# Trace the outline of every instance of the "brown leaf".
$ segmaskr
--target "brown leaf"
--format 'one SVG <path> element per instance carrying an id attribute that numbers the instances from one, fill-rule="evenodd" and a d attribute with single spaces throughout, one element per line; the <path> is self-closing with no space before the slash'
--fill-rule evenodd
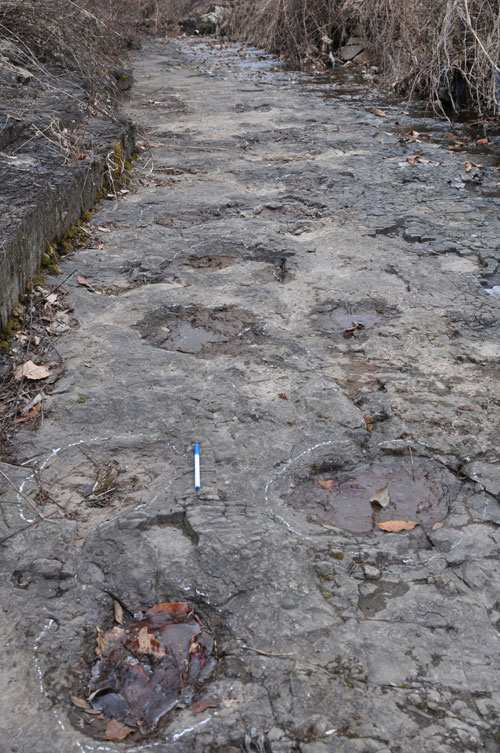
<path id="1" fill-rule="evenodd" d="M 386 112 L 382 110 L 377 108 L 373 108 L 372 113 L 377 116 L 382 117 L 388 117 L 388 116 Z"/>
<path id="2" fill-rule="evenodd" d="M 373 430 L 373 427 L 376 422 L 375 419 L 368 418 L 364 418 L 364 419 L 366 426 L 367 431 L 370 432 Z"/>
<path id="3" fill-rule="evenodd" d="M 387 485 L 386 486 L 378 490 L 373 493 L 370 501 L 374 502 L 380 506 L 380 507 L 385 508 L 390 502 L 390 496 Z"/>
<path id="4" fill-rule="evenodd" d="M 439 529 L 444 526 L 443 522 L 437 522 L 433 524 L 432 529 L 434 531 Z"/>
<path id="5" fill-rule="evenodd" d="M 77 276 L 77 282 L 81 285 L 88 288 L 88 289 L 93 290 L 92 286 L 90 284 L 85 278 L 81 276 Z"/>
<path id="6" fill-rule="evenodd" d="M 284 394 L 282 393 L 280 393 L 277 395 L 279 399 L 286 400 L 288 400 L 288 397 Z"/>
<path id="7" fill-rule="evenodd" d="M 31 380 L 35 380 L 44 379 L 50 376 L 50 370 L 46 366 L 34 364 L 31 360 L 29 360 L 17 368 L 14 373 L 14 378 L 18 381 L 24 377 Z"/>
<path id="8" fill-rule="evenodd" d="M 448 139 L 455 139 L 455 135 L 453 133 L 449 132 L 448 131 L 445 135 L 445 138 Z"/>
<path id="9" fill-rule="evenodd" d="M 468 161 L 465 164 L 465 172 L 467 172 L 467 173 L 471 171 L 475 163 Z"/>
<path id="10" fill-rule="evenodd" d="M 414 165 L 418 158 L 417 156 L 407 156 L 406 158 L 406 162 L 407 162 L 412 166 Z"/>
<path id="11" fill-rule="evenodd" d="M 166 602 L 153 605 L 145 614 L 149 616 L 158 612 L 168 612 L 172 620 L 173 619 L 181 619 L 189 614 L 189 607 L 187 602 Z"/>
<path id="12" fill-rule="evenodd" d="M 133 728 L 129 727 L 115 719 L 111 719 L 108 723 L 106 727 L 105 734 L 106 739 L 112 741 L 120 741 L 126 738 L 131 733 L 137 731 Z"/>
<path id="13" fill-rule="evenodd" d="M 86 710 L 90 708 L 89 704 L 85 699 L 74 696 L 70 696 L 70 699 L 75 707 L 85 710 Z"/>
<path id="14" fill-rule="evenodd" d="M 329 491 L 333 492 L 334 491 L 338 491 L 338 484 L 336 481 L 329 479 L 331 480 L 318 480 L 318 484 L 323 488 L 328 490 Z"/>
<path id="15" fill-rule="evenodd" d="M 147 627 L 142 627 L 137 634 L 138 653 L 146 653 L 154 656 L 160 658 L 166 655 L 166 651 L 165 646 L 152 635 L 148 631 Z"/>
<path id="16" fill-rule="evenodd" d="M 414 521 L 393 520 L 375 524 L 382 530 L 388 532 L 399 532 L 405 530 L 411 530 L 419 524 Z"/>
<path id="17" fill-rule="evenodd" d="M 123 622 L 123 609 L 121 605 L 118 601 L 114 600 L 113 604 L 114 612 L 114 617 L 116 622 L 122 624 Z"/>
<path id="18" fill-rule="evenodd" d="M 477 144 L 480 145 L 488 144 L 489 142 L 488 138 L 481 138 L 476 141 Z"/>
<path id="19" fill-rule="evenodd" d="M 202 699 L 198 701 L 191 707 L 194 714 L 197 714 L 202 712 L 209 708 L 218 708 L 218 703 L 213 700 L 207 699 Z"/>
<path id="20" fill-rule="evenodd" d="M 41 402 L 36 405 L 24 416 L 16 417 L 14 421 L 16 425 L 21 423 L 26 422 L 36 417 L 40 413 L 41 409 Z"/>
<path id="21" fill-rule="evenodd" d="M 78 535 L 73 541 L 74 545 L 79 549 L 81 549 L 83 546 L 85 541 L 83 537 Z"/>

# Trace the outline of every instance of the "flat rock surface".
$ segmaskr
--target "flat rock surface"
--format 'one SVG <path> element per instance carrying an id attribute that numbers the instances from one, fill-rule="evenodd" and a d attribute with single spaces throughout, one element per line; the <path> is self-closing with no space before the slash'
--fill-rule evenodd
<path id="1" fill-rule="evenodd" d="M 462 155 L 435 141 L 402 143 L 392 121 L 358 102 L 324 97 L 322 88 L 295 74 L 277 71 L 273 59 L 207 43 L 154 40 L 137 55 L 128 114 L 138 125 L 141 150 L 129 194 L 103 204 L 94 219 L 96 243 L 61 264 L 76 325 L 56 342 L 67 372 L 44 401 L 43 422 L 35 433 L 21 428 L 16 438 L 20 466 L 2 464 L 0 482 L 3 537 L 34 520 L 32 506 L 50 517 L 3 542 L 1 592 L 3 651 L 0 736 L 4 753 L 143 753 L 238 753 L 447 753 L 500 750 L 499 565 L 498 381 L 500 348 L 500 302 L 481 287 L 481 259 L 497 256 L 498 210 L 482 190 L 499 175 L 486 165 L 472 184 Z M 111 628 L 114 598 L 133 614 L 164 601 L 187 601 L 217 638 L 218 666 L 196 697 L 214 702 L 202 712 L 188 704 L 165 717 L 151 736 L 117 743 L 93 738 L 89 718 L 72 710 L 69 695 L 86 696 L 98 627 Z M 193 442 L 201 445 L 202 488 L 193 491 Z"/>

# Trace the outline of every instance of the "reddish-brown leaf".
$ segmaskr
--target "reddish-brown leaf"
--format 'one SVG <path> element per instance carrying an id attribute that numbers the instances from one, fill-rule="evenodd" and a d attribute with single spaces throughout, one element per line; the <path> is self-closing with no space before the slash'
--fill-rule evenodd
<path id="1" fill-rule="evenodd" d="M 370 432 L 373 430 L 373 427 L 376 422 L 375 423 L 375 419 L 368 418 L 364 418 L 364 419 L 366 426 L 367 431 Z"/>
<path id="2" fill-rule="evenodd" d="M 382 530 L 388 532 L 399 532 L 405 530 L 411 530 L 419 524 L 414 521 L 393 520 L 375 524 Z"/>
<path id="3" fill-rule="evenodd" d="M 331 480 L 318 480 L 318 484 L 323 488 L 328 490 L 329 491 L 338 491 L 338 484 L 336 481 L 329 479 Z"/>
<path id="4" fill-rule="evenodd" d="M 479 145 L 484 145 L 489 143 L 489 142 L 488 138 L 482 138 L 480 139 L 479 139 L 475 142 Z"/>
<path id="5" fill-rule="evenodd" d="M 120 741 L 125 739 L 131 733 L 137 731 L 133 728 L 129 727 L 115 719 L 111 719 L 108 723 L 106 727 L 105 734 L 106 739 L 112 741 Z"/>
<path id="6" fill-rule="evenodd" d="M 197 714 L 202 712 L 209 708 L 218 708 L 218 703 L 213 700 L 207 699 L 202 699 L 198 701 L 191 707 L 194 714 Z"/>
<path id="7" fill-rule="evenodd" d="M 285 394 L 281 393 L 279 393 L 278 396 L 278 398 L 284 400 L 288 400 L 288 398 Z"/>
<path id="8" fill-rule="evenodd" d="M 41 403 L 36 404 L 26 415 L 15 418 L 14 423 L 19 424 L 30 420 L 40 414 L 41 408 Z"/>
<path id="9" fill-rule="evenodd" d="M 149 609 L 146 613 L 148 616 L 161 611 L 168 611 L 172 619 L 179 619 L 183 617 L 188 615 L 189 611 L 189 605 L 185 602 L 168 602 L 166 603 L 160 603 L 156 605 Z"/>
<path id="10" fill-rule="evenodd" d="M 77 281 L 80 285 L 85 287 L 92 292 L 97 292 L 94 288 L 85 278 L 81 276 L 77 276 Z"/>

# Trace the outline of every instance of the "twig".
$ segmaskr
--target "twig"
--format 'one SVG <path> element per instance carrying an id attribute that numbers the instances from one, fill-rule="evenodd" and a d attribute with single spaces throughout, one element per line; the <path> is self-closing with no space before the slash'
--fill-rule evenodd
<path id="1" fill-rule="evenodd" d="M 410 446 L 408 447 L 409 451 L 412 469 L 412 475 L 413 481 L 415 481 L 414 468 L 414 466 L 413 455 L 412 450 Z"/>
<path id="2" fill-rule="evenodd" d="M 57 512 L 53 512 L 46 516 L 42 518 L 42 517 L 13 532 L 0 540 L 0 545 L 3 545 L 6 541 L 10 539 L 16 535 L 39 523 L 43 520 L 46 520 L 53 517 Z"/>
<path id="3" fill-rule="evenodd" d="M 33 512 L 41 519 L 45 519 L 45 517 L 42 513 L 38 511 L 29 498 L 24 495 L 15 485 L 4 472 L 4 471 L 0 469 L 0 473 L 22 499 L 24 499 L 26 503 L 30 506 Z"/>
<path id="4" fill-rule="evenodd" d="M 62 282 L 58 284 L 55 288 L 52 288 L 52 292 L 56 292 L 66 281 L 76 273 L 76 270 L 75 270 L 72 272 L 64 278 Z"/>
<path id="5" fill-rule="evenodd" d="M 91 501 L 93 502 L 98 500 L 110 494 L 115 491 L 119 487 L 115 486 L 101 493 L 94 497 Z"/>
<path id="6" fill-rule="evenodd" d="M 248 646 L 241 646 L 242 649 L 252 651 L 260 655 L 270 657 L 294 657 L 294 654 L 290 653 L 276 653 L 268 652 L 255 648 Z"/>

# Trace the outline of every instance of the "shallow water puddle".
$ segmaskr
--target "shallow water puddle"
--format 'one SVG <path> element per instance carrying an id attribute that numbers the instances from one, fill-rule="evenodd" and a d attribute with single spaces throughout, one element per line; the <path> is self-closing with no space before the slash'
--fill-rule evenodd
<path id="1" fill-rule="evenodd" d="M 429 529 L 446 517 L 452 490 L 456 485 L 455 478 L 438 464 L 423 458 L 390 457 L 381 459 L 349 472 L 337 471 L 319 473 L 299 482 L 288 495 L 286 500 L 292 507 L 308 514 L 314 522 L 343 529 L 355 533 L 368 533 L 378 526 L 390 529 L 386 524 L 391 521 L 411 522 Z"/>
<path id="2" fill-rule="evenodd" d="M 375 300 L 357 302 L 352 304 L 336 303 L 325 303 L 317 307 L 313 314 L 316 327 L 321 331 L 333 335 L 341 335 L 346 339 L 359 335 L 363 330 L 368 329 L 382 323 L 386 319 L 394 317 L 397 313 L 394 308 L 387 307 L 384 302 Z"/>
<path id="3" fill-rule="evenodd" d="M 141 332 L 142 336 L 156 346 L 164 349 L 193 354 L 206 354 L 211 351 L 224 352 L 231 350 L 239 343 L 253 343 L 263 335 L 262 327 L 258 325 L 252 313 L 234 306 L 223 306 L 211 309 L 200 307 L 162 307 L 145 316 L 141 322 L 135 325 Z"/>
<path id="4" fill-rule="evenodd" d="M 106 631 L 98 630 L 96 653 L 98 658 L 92 669 L 88 700 L 72 697 L 73 704 L 82 711 L 81 722 L 90 734 L 100 735 L 110 740 L 120 740 L 136 732 L 145 735 L 154 730 L 161 718 L 180 704 L 189 705 L 196 690 L 207 678 L 215 666 L 213 655 L 214 641 L 209 633 L 189 609 L 187 602 L 157 604 L 140 617 Z M 118 621 L 123 617 L 115 602 L 115 617 Z"/>

